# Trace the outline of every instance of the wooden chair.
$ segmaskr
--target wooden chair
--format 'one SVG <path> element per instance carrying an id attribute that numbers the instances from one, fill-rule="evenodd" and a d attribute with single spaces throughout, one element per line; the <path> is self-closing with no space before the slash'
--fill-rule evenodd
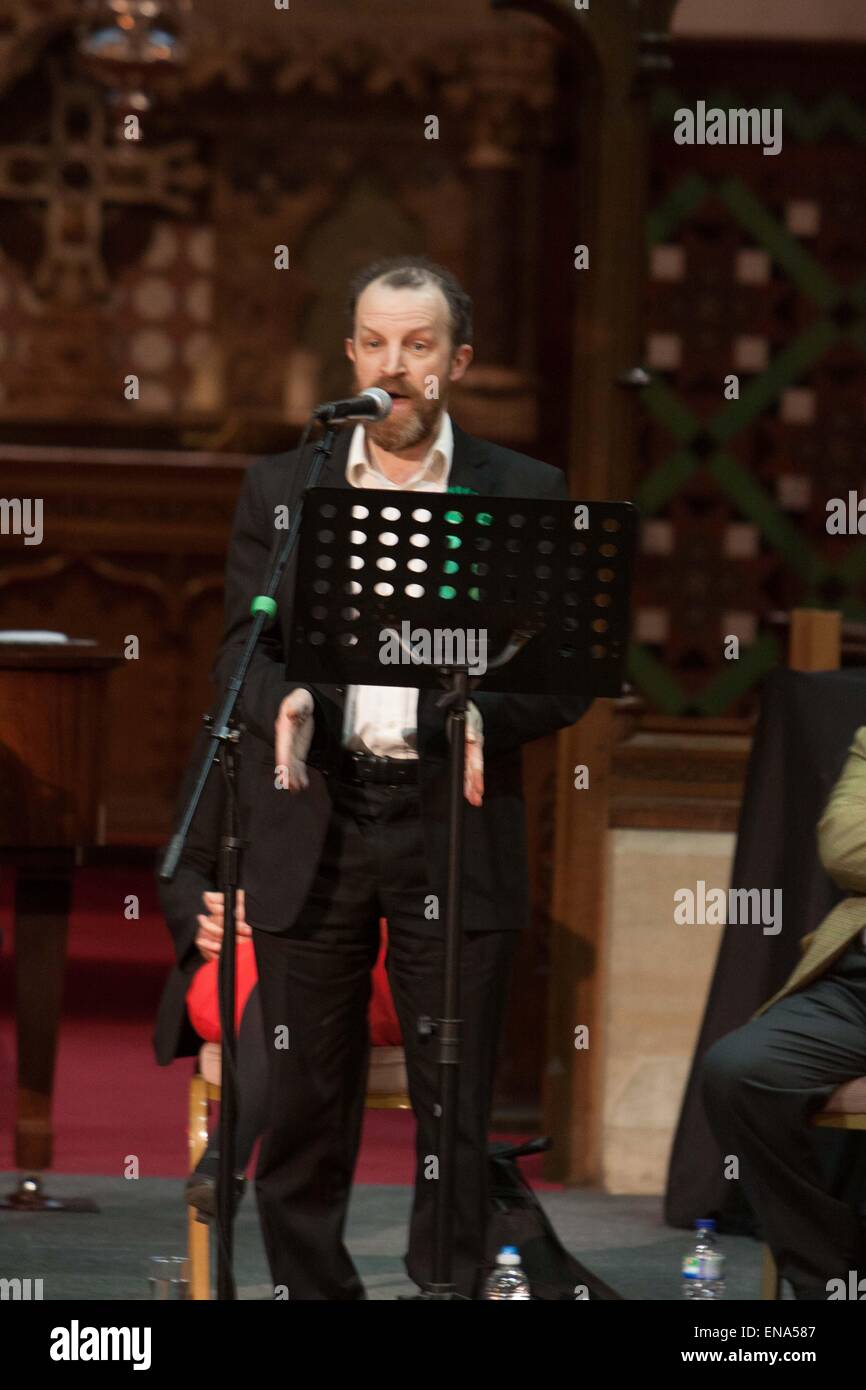
<path id="1" fill-rule="evenodd" d="M 811 672 L 840 669 L 842 653 L 842 629 L 841 612 L 834 610 L 792 609 L 790 615 L 787 667 L 792 670 Z"/>
<path id="2" fill-rule="evenodd" d="M 813 1124 L 822 1127 L 866 1131 L 866 1076 L 845 1083 L 834 1091 L 823 1109 L 814 1117 Z M 761 1300 L 778 1300 L 780 1296 L 780 1279 L 774 1258 L 768 1247 L 764 1245 L 763 1254 Z"/>
<path id="3" fill-rule="evenodd" d="M 220 1100 L 220 1071 L 221 1051 L 219 1043 L 205 1043 L 200 1050 L 197 1070 L 190 1082 L 188 1109 L 188 1139 L 190 1171 L 194 1169 L 205 1151 L 209 1136 L 209 1105 Z M 371 1049 L 366 1104 L 368 1108 L 409 1109 L 410 1105 L 403 1047 L 379 1046 Z M 210 1272 L 210 1223 L 199 1221 L 195 1208 L 188 1206 L 188 1243 L 190 1299 L 197 1301 L 209 1301 L 211 1297 Z"/>

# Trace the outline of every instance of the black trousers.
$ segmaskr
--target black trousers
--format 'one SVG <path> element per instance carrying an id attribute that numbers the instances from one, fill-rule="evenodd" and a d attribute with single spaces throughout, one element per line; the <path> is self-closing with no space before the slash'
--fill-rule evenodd
<path id="1" fill-rule="evenodd" d="M 267 1078 L 267 1053 L 265 1047 L 259 989 L 257 983 L 251 990 L 244 1008 L 237 1037 L 236 1052 L 238 1078 L 234 1169 L 236 1174 L 243 1174 L 250 1159 L 254 1145 L 265 1127 L 268 1095 Z M 218 1117 L 213 1115 L 210 1127 L 211 1139 L 195 1170 L 216 1176 L 219 1155 L 218 1140 L 219 1128 Z"/>
<path id="2" fill-rule="evenodd" d="M 703 1065 L 703 1095 L 708 1122 L 725 1156 L 738 1155 L 744 1189 L 758 1217 L 780 1274 L 791 1282 L 797 1299 L 827 1299 L 827 1280 L 847 1277 L 850 1269 L 866 1275 L 866 1251 L 857 1210 L 829 1193 L 822 1171 L 816 1135 L 809 1122 L 839 1084 L 866 1074 L 866 955 L 859 935 L 829 972 L 804 989 L 774 1004 L 765 1014 L 720 1039 L 707 1053 Z"/>
<path id="3" fill-rule="evenodd" d="M 427 876 L 417 787 L 340 784 L 333 789 L 334 805 L 319 869 L 301 914 L 284 934 L 253 930 L 269 1066 L 268 1120 L 256 1172 L 257 1199 L 273 1284 L 291 1299 L 353 1300 L 367 1297 L 344 1242 L 345 1221 L 361 1133 L 369 1058 L 368 1010 L 372 969 L 379 951 L 381 915 L 388 920 L 387 971 L 404 1041 L 410 1098 L 416 1121 L 416 1180 L 405 1268 L 418 1285 L 432 1280 L 433 1208 L 438 1157 L 438 1069 L 431 1041 L 418 1038 L 419 1016 L 440 1016 L 445 903 L 435 918 Z M 460 1015 L 464 1021 L 457 1124 L 453 1281 L 459 1293 L 474 1298 L 484 1262 L 488 1203 L 487 1135 L 496 1061 L 517 930 L 476 933 L 464 920 Z"/>

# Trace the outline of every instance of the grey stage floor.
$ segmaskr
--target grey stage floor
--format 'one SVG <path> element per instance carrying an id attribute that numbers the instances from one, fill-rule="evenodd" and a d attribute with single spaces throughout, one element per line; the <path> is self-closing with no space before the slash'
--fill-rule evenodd
<path id="1" fill-rule="evenodd" d="M 180 1180 L 50 1175 L 45 1190 L 55 1196 L 91 1196 L 101 1207 L 99 1214 L 22 1214 L 0 1211 L 0 1277 L 42 1278 L 45 1300 L 147 1300 L 147 1257 L 185 1253 L 185 1211 Z M 663 1225 L 660 1198 L 606 1195 L 582 1190 L 540 1193 L 540 1199 L 564 1245 L 628 1300 L 679 1300 L 679 1263 L 690 1233 Z M 412 1189 L 401 1186 L 356 1186 L 350 1209 L 347 1243 L 371 1300 L 385 1300 L 416 1291 L 401 1265 Z M 252 1191 L 249 1184 L 236 1221 L 235 1269 L 240 1299 L 269 1300 L 271 1293 Z M 726 1256 L 727 1299 L 754 1300 L 759 1298 L 760 1246 L 748 1237 L 723 1236 L 720 1242 Z M 0 1191 L 4 1196 L 18 1181 L 14 1173 L 0 1173 Z"/>

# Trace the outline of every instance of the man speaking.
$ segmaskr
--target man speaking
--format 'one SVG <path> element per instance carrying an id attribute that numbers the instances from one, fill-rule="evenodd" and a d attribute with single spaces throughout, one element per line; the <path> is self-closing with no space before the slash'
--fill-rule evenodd
<path id="1" fill-rule="evenodd" d="M 253 936 L 271 1073 L 269 1112 L 256 1175 L 257 1196 L 274 1288 L 290 1299 L 354 1300 L 367 1296 L 344 1243 L 344 1226 L 360 1137 L 369 1055 L 367 1008 L 382 915 L 389 925 L 388 974 L 404 1040 L 410 1097 L 417 1124 L 416 1177 L 406 1269 L 418 1285 L 431 1281 L 439 1074 L 431 1044 L 418 1036 L 418 1018 L 441 1013 L 447 838 L 448 744 L 439 690 L 386 687 L 305 686 L 286 678 L 296 560 L 292 557 L 279 596 L 278 618 L 259 643 L 238 714 L 249 732 L 243 753 L 249 790 L 242 878 Z M 350 336 L 344 340 L 357 391 L 379 387 L 393 399 L 388 417 L 343 431 L 318 485 L 425 492 L 465 489 L 482 495 L 567 498 L 560 470 L 462 432 L 448 413 L 449 393 L 472 362 L 471 301 L 450 272 L 420 257 L 375 262 L 357 277 L 350 290 Z M 459 1294 L 475 1298 L 485 1259 L 487 1207 L 487 1130 L 511 958 L 529 910 L 520 746 L 575 722 L 592 702 L 586 698 L 492 693 L 475 690 L 467 719 L 461 1007 L 464 1026 L 457 1123 L 453 1281 Z M 296 452 L 258 460 L 246 473 L 234 524 L 226 578 L 226 634 L 213 672 L 217 682 L 227 683 L 250 627 L 249 604 L 264 581 L 278 507 L 299 505 L 308 467 Z"/>

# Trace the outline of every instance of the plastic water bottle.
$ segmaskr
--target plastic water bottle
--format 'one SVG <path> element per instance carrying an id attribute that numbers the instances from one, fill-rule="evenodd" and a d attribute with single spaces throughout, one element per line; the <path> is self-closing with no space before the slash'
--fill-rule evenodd
<path id="1" fill-rule="evenodd" d="M 725 1293 L 724 1258 L 716 1243 L 716 1222 L 712 1218 L 695 1221 L 697 1236 L 693 1245 L 683 1258 L 682 1267 L 682 1280 L 683 1296 L 687 1299 L 721 1299 Z"/>
<path id="2" fill-rule="evenodd" d="M 482 1298 L 486 1300 L 530 1300 L 530 1292 L 528 1280 L 520 1265 L 520 1256 L 516 1246 L 508 1245 L 502 1247 L 497 1255 L 495 1267 L 485 1281 Z"/>

